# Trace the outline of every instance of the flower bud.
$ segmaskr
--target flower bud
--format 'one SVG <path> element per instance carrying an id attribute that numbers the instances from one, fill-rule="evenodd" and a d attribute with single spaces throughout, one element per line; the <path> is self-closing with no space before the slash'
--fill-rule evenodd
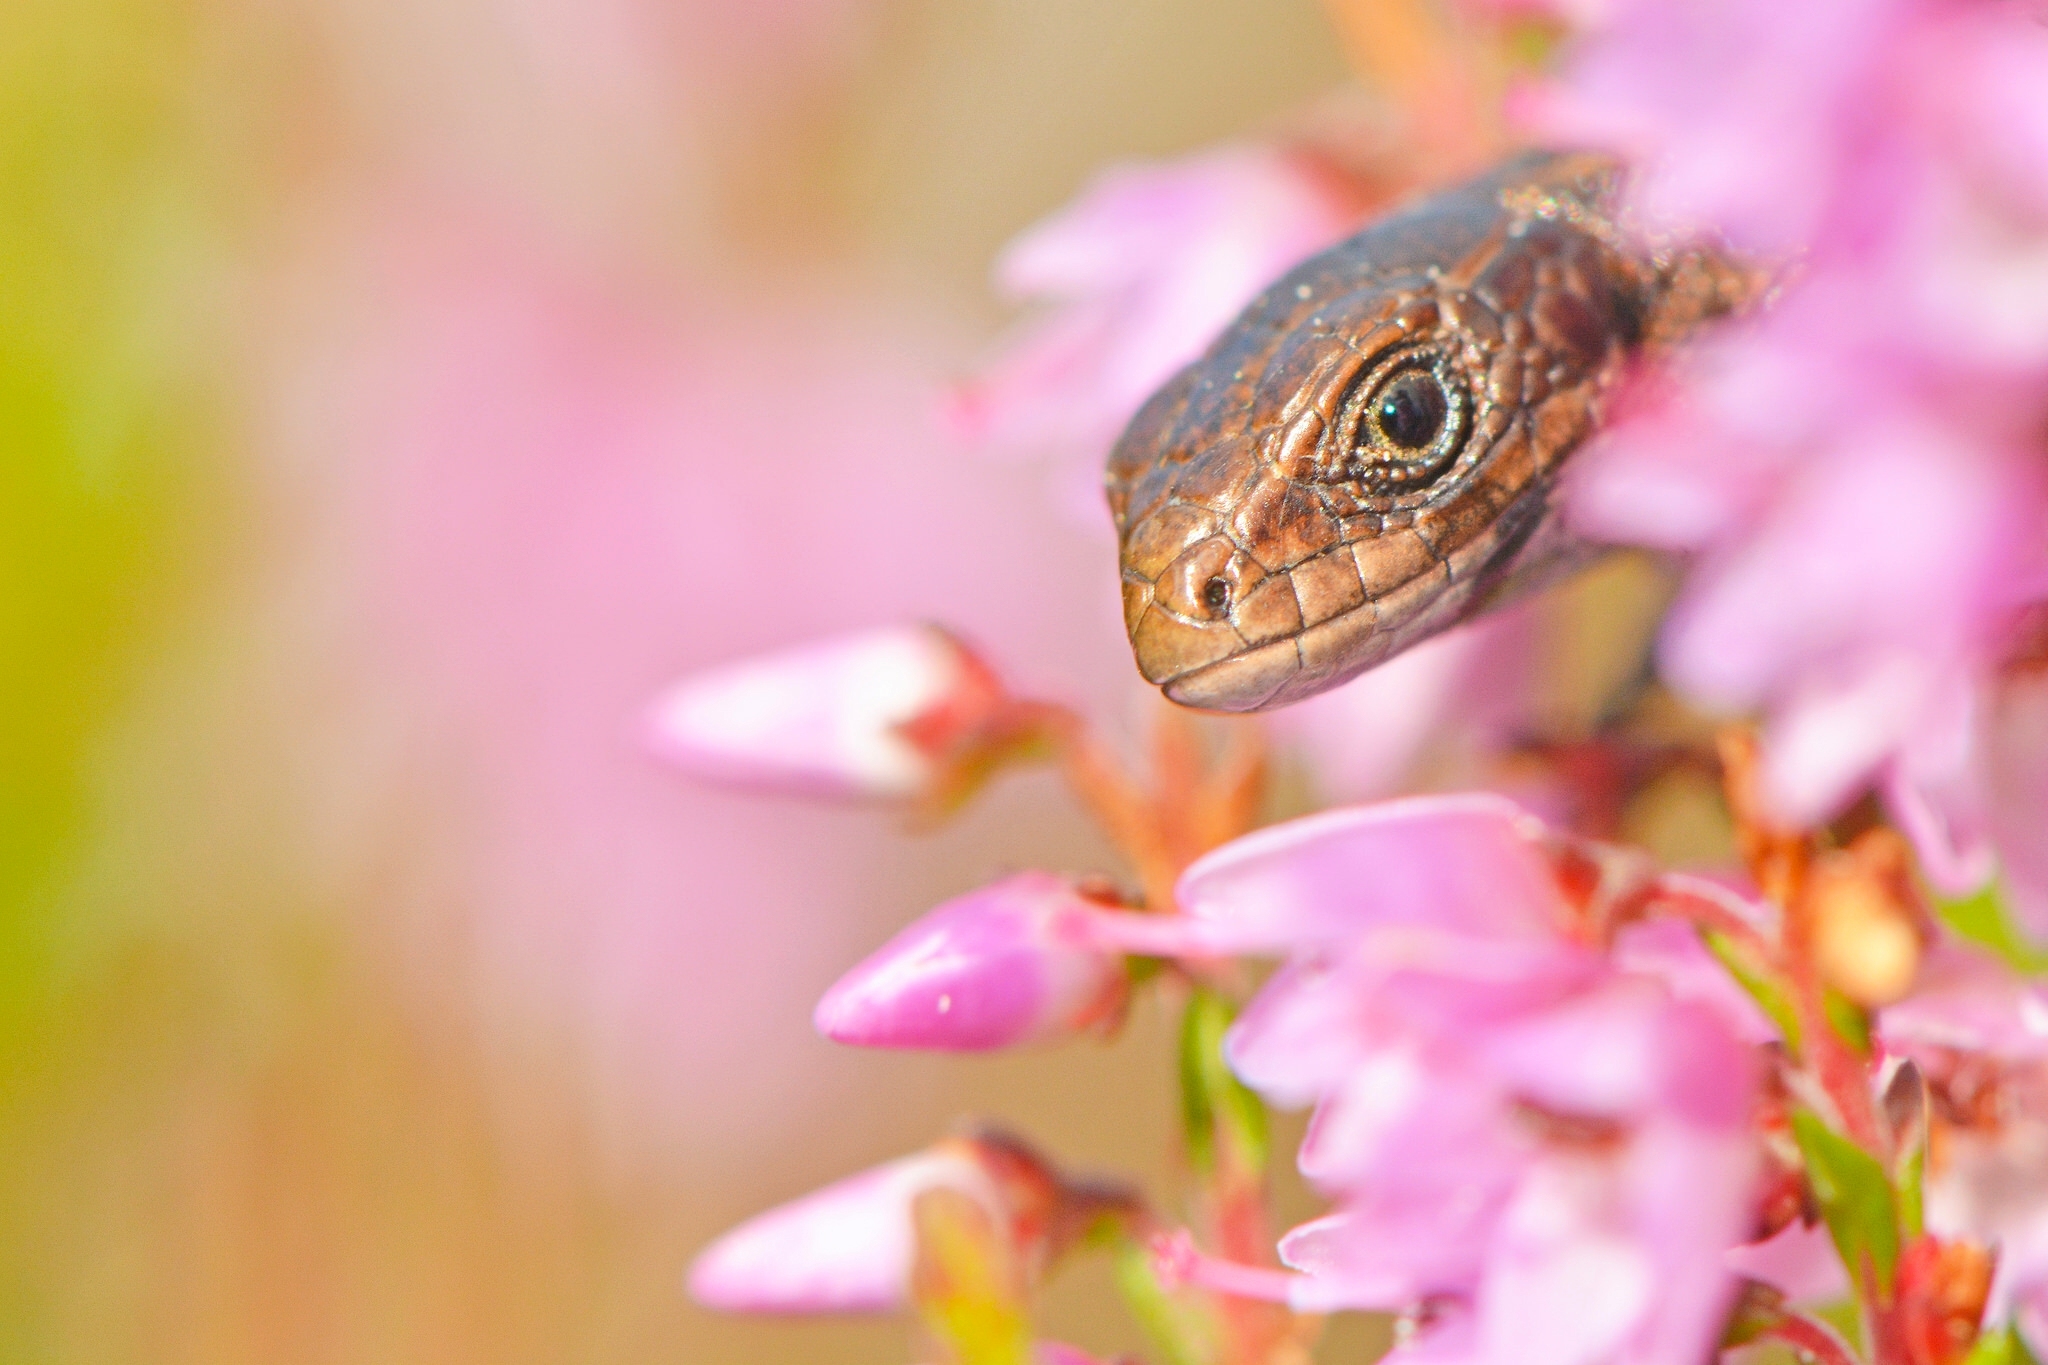
<path id="1" fill-rule="evenodd" d="M 797 647 L 701 672 L 678 683 L 658 702 L 650 718 L 650 742 L 659 754 L 706 779 L 794 794 L 911 800 L 931 795 L 947 778 L 952 767 L 999 713 L 1006 698 L 993 672 L 955 637 L 933 626 L 887 628 Z"/>
<path id="2" fill-rule="evenodd" d="M 876 1167 L 758 1215 L 726 1233 L 697 1257 L 688 1276 L 691 1296 L 706 1306 L 742 1313 L 890 1312 L 906 1305 L 914 1243 L 909 1210 L 918 1193 L 935 1188 L 956 1188 L 992 1204 L 996 1197 L 992 1183 L 973 1160 L 955 1149 L 937 1148 Z"/>
<path id="3" fill-rule="evenodd" d="M 756 1216 L 724 1234 L 696 1258 L 688 1277 L 689 1293 L 701 1304 L 730 1311 L 772 1313 L 887 1312 L 907 1307 L 917 1252 L 913 1211 L 922 1195 L 948 1190 L 981 1210 L 1020 1266 L 1035 1270 L 1044 1260 L 1049 1239 L 1058 1227 L 1063 1188 L 1055 1171 L 1027 1147 L 1013 1139 L 991 1136 L 947 1139 L 922 1152 L 864 1171 Z M 1077 1197 L 1100 1202 L 1084 1189 Z"/>
<path id="4" fill-rule="evenodd" d="M 1128 984 L 1122 955 L 1104 937 L 1104 920 L 1121 918 L 1049 873 L 1021 873 L 947 902 L 913 923 L 841 979 L 822 997 L 813 1017 L 818 1031 L 837 1042 L 865 1046 L 966 1051 L 986 1050 L 1107 1027 L 1120 1018 Z"/>

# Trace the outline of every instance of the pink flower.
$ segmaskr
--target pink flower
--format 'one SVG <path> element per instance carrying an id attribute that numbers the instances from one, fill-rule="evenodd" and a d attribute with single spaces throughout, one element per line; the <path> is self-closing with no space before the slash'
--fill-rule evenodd
<path id="1" fill-rule="evenodd" d="M 1930 1151 L 1925 1200 L 1928 1230 L 1938 1236 L 1970 1239 L 1997 1248 L 1997 1265 L 1984 1317 L 1988 1326 L 2015 1320 L 2037 1355 L 2048 1348 L 2048 1128 L 2048 986 L 2020 976 L 1981 950 L 1947 942 L 1930 955 L 1913 995 L 1881 1012 L 1877 1030 L 1888 1051 L 1915 1059 L 1928 1079 L 1940 1132 Z"/>
<path id="2" fill-rule="evenodd" d="M 2048 836 L 2042 820 L 2048 809 L 2048 674 L 2028 667 L 1976 681 L 1955 709 L 1904 751 L 1889 773 L 1884 794 L 1895 819 L 1913 838 L 1929 878 L 1942 890 L 1956 895 L 1982 884 L 1995 866 L 2006 903 L 2036 938 L 2048 938 Z"/>
<path id="3" fill-rule="evenodd" d="M 987 722 L 1002 700 L 1001 688 L 985 665 L 948 633 L 929 627 L 899 627 L 871 631 L 730 664 L 693 675 L 670 689 L 650 716 L 650 740 L 658 752 L 689 771 L 716 780 L 802 794 L 912 799 L 928 793 L 940 782 L 954 750 Z"/>
<path id="4" fill-rule="evenodd" d="M 1103 1027 L 1120 1017 L 1128 981 L 1122 953 L 1107 930 L 1119 917 L 1049 873 L 1022 873 L 945 903 L 905 929 L 841 979 L 822 998 L 814 1016 L 818 1030 L 833 1041 L 866 1046 L 923 1048 L 959 1051 L 986 1050 Z"/>
<path id="5" fill-rule="evenodd" d="M 2048 488 L 2042 438 L 2048 395 L 2048 125 L 2048 37 L 2026 4 L 1947 5 L 1930 0 L 1826 0 L 1790 7 L 1757 1 L 1611 0 L 1569 47 L 1558 77 L 1528 95 L 1523 112 L 1546 136 L 1618 146 L 1641 167 L 1630 195 L 1636 220 L 1657 232 L 1715 229 L 1769 259 L 1798 255 L 1779 302 L 1701 347 L 1578 460 L 1571 508 L 1582 529 L 1601 537 L 1688 552 L 1693 566 L 1663 639 L 1663 671 L 1683 692 L 1712 707 L 1766 715 L 1766 793 L 1785 819 L 1814 824 L 1878 787 L 1946 890 L 1981 883 L 1998 854 L 2024 884 L 2019 905 L 2048 933 L 2048 782 L 2013 782 L 1990 719 L 2006 710 L 2004 669 L 2022 644 L 2019 622 L 2048 596 Z"/>
<path id="6" fill-rule="evenodd" d="M 758 1215 L 723 1235 L 697 1257 L 688 1274 L 689 1293 L 702 1304 L 731 1311 L 769 1313 L 891 1312 L 909 1304 L 916 1247 L 911 1208 L 920 1195 L 942 1188 L 968 1197 L 985 1212 L 1019 1263 L 1035 1274 L 1098 1214 L 1130 1205 L 1129 1197 L 1107 1185 L 1065 1187 L 1056 1171 L 1021 1142 L 998 1134 L 944 1140 L 925 1151 L 878 1166 Z"/>
<path id="7" fill-rule="evenodd" d="M 1635 192 L 1642 211 L 1660 225 L 1718 228 L 1756 250 L 1795 250 L 1813 239 L 1834 185 L 1855 171 L 1860 119 L 1884 96 L 1874 85 L 1879 63 L 1910 0 L 1820 0 L 1789 7 L 1762 0 L 1608 0 L 1592 18 L 1581 40 L 1567 49 L 1561 79 L 1525 93 L 1522 115 L 1544 133 L 1570 143 L 1594 143 L 1626 152 L 1644 167 Z"/>
<path id="8" fill-rule="evenodd" d="M 700 1303 L 732 1312 L 892 1312 L 906 1305 L 913 1251 L 910 1206 L 917 1193 L 936 1187 L 954 1188 L 999 1209 L 997 1192 L 984 1171 L 963 1151 L 943 1147 L 875 1167 L 758 1215 L 723 1235 L 695 1259 L 688 1276 L 689 1293 Z"/>
<path id="9" fill-rule="evenodd" d="M 1342 236 L 1360 216 L 1357 196 L 1307 159 L 1265 146 L 1231 146 L 1160 164 L 1123 166 L 1102 172 L 1075 202 L 1013 240 L 996 265 L 997 288 L 1008 298 L 1047 306 L 978 377 L 961 387 L 950 410 L 953 423 L 966 438 L 992 447 L 1058 456 L 1073 469 L 1073 504 L 1093 522 L 1107 524 L 1100 491 L 1101 463 L 1114 439 L 1143 401 L 1181 366 L 1194 359 L 1259 290 L 1304 258 Z"/>
<path id="10" fill-rule="evenodd" d="M 1220 940 L 1284 948 L 1292 958 L 1236 1025 L 1226 1045 L 1234 1070 L 1277 1103 L 1316 1105 L 1299 1165 L 1339 1207 L 1283 1239 L 1282 1258 L 1304 1274 L 1289 1295 L 1300 1309 L 1426 1307 L 1433 1325 L 1402 1358 L 1516 1362 L 1704 1359 L 1717 1335 L 1733 1284 L 1722 1257 L 1748 1234 L 1757 1159 L 1749 1124 L 1756 1072 L 1751 1048 L 1722 1007 L 1676 992 L 1660 964 L 1683 951 L 1664 941 L 1625 968 L 1598 943 L 1590 917 L 1552 871 L 1552 835 L 1497 797 L 1419 798 L 1293 821 L 1227 845 L 1188 870 L 1177 897 Z"/>

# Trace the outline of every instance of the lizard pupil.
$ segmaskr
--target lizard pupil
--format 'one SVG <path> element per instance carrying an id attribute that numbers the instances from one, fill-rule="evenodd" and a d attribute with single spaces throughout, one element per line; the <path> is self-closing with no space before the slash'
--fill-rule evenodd
<path id="1" fill-rule="evenodd" d="M 1434 376 L 1422 371 L 1409 371 L 1392 380 L 1374 406 L 1375 417 L 1382 434 L 1397 447 L 1413 450 L 1429 446 L 1442 428 L 1449 407 L 1443 389 Z"/>
<path id="2" fill-rule="evenodd" d="M 1229 585 L 1226 580 L 1220 577 L 1215 577 L 1208 580 L 1204 586 L 1202 595 L 1204 603 L 1211 611 L 1221 612 L 1227 605 L 1230 593 Z"/>

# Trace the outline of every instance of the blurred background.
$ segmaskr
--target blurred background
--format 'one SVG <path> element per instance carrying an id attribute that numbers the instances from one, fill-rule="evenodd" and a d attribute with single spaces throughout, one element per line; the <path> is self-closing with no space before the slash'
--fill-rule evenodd
<path id="1" fill-rule="evenodd" d="M 1068 1162 L 1161 1176 L 1173 1126 L 1165 1021 L 1142 1012 L 1117 1045 L 989 1061 L 849 1054 L 814 1037 L 809 1008 L 834 976 L 929 904 L 1020 864 L 1088 869 L 1107 857 L 1049 779 L 1012 777 L 936 837 L 908 838 L 885 815 L 705 792 L 657 766 L 639 744 L 648 699 L 691 667 L 833 630 L 932 616 L 963 628 L 1028 687 L 1123 716 L 1133 704 L 1108 538 L 1071 517 L 1048 469 L 962 449 L 934 419 L 945 384 L 985 358 L 1006 320 L 984 283 L 995 250 L 1112 161 L 1187 151 L 1262 125 L 1345 80 L 1338 44 L 1314 0 L 270 0 L 14 0 L 0 8 L 0 729 L 0 1360 L 102 1363 L 908 1360 L 901 1323 L 778 1324 L 717 1318 L 682 1297 L 681 1269 L 711 1234 L 761 1207 L 926 1142 L 963 1113 L 1000 1113 Z M 1137 1343 L 1091 1268 L 1055 1287 L 1046 1331 L 1104 1348 Z"/>

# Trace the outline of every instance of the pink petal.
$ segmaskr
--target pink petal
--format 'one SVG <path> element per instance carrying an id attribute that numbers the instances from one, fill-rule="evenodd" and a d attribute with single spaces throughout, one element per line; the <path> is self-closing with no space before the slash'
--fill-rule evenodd
<path id="1" fill-rule="evenodd" d="M 1225 1055 L 1234 1072 L 1278 1106 L 1296 1108 L 1313 1103 L 1338 1084 L 1356 1062 L 1371 1035 L 1366 1000 L 1355 975 L 1326 960 L 1312 959 L 1289 964 L 1279 971 L 1240 1016 L 1225 1038 Z"/>
<path id="2" fill-rule="evenodd" d="M 1929 1168 L 1926 1190 L 1927 1230 L 1941 1237 L 1965 1237 L 1997 1248 L 1998 1260 L 1984 1314 L 1985 1324 L 1994 1326 L 2016 1318 L 2030 1334 L 2043 1324 L 2038 1314 L 2048 1298 L 2048 1191 L 2044 1191 L 2040 1172 L 2048 1166 L 2048 1125 L 2037 1111 L 2010 1118 L 1996 1129 L 1966 1128 L 1951 1131 L 1942 1162 Z"/>
<path id="3" fill-rule="evenodd" d="M 1379 926 L 1414 925 L 1489 936 L 1546 937 L 1563 922 L 1563 904 L 1549 869 L 1529 838 L 1536 824 L 1514 804 L 1487 794 L 1421 797 L 1332 811 L 1266 828 L 1217 849 L 1192 865 L 1180 880 L 1176 898 L 1190 915 L 1215 923 L 1219 935 L 1246 951 L 1291 949 L 1338 941 Z"/>
<path id="4" fill-rule="evenodd" d="M 1303 1273 L 1304 1278 L 1289 1301 L 1296 1311 L 1313 1313 L 1347 1310 L 1390 1310 L 1405 1307 L 1414 1297 L 1413 1285 L 1406 1276 L 1392 1270 L 1379 1270 L 1353 1265 L 1346 1253 L 1357 1244 L 1357 1229 L 1351 1216 L 1339 1212 L 1300 1226 L 1283 1235 L 1278 1247 L 1282 1263 Z"/>
<path id="5" fill-rule="evenodd" d="M 1600 969 L 1596 956 L 1569 944 L 1543 940 L 1498 942 L 1398 926 L 1366 933 L 1338 955 L 1316 954 L 1297 959 L 1272 977 L 1226 1038 L 1226 1055 L 1239 1075 L 1279 1105 L 1296 1107 L 1329 1093 L 1371 1049 L 1427 1037 L 1451 1037 L 1482 1029 L 1504 1017 L 1549 1003 L 1584 985 Z"/>
<path id="6" fill-rule="evenodd" d="M 1547 1237 L 1534 1245 L 1508 1244 L 1490 1266 L 1478 1305 L 1481 1338 L 1488 1358 L 1531 1365 L 1577 1365 L 1620 1357 L 1623 1339 L 1637 1327 L 1658 1287 L 1653 1267 L 1643 1252 L 1624 1238 L 1581 1231 L 1575 1235 Z"/>
<path id="7" fill-rule="evenodd" d="M 1616 1194 L 1626 1232 L 1649 1255 L 1659 1288 L 1654 1305 L 1633 1336 L 1634 1358 L 1646 1361 L 1705 1359 L 1722 1329 L 1736 1285 L 1724 1262 L 1727 1250 L 1750 1233 L 1759 1158 L 1756 1139 L 1748 1129 L 1748 1095 L 1737 1110 L 1709 1116 L 1710 1124 L 1676 1111 L 1640 1126 L 1620 1164 Z M 1681 1053 L 1671 1059 L 1681 1075 L 1700 1062 Z"/>
<path id="8" fill-rule="evenodd" d="M 2048 37 L 2039 24 L 2015 23 L 1995 5 L 1974 13 L 1969 9 L 1942 14 L 1943 24 L 1913 53 L 1918 94 L 1931 105 L 1926 115 L 1946 136 L 1955 157 L 1973 170 L 1986 189 L 2039 221 L 2048 217 L 2048 104 L 2039 95 L 2048 85 Z M 1956 80 L 1958 70 L 1970 72 L 1969 80 Z"/>
<path id="9" fill-rule="evenodd" d="M 2048 986 L 2019 975 L 1987 951 L 1948 940 L 1927 955 L 1912 994 L 1880 1012 L 1877 1031 L 1887 1047 L 1910 1052 L 1918 1047 L 1989 1053 L 2008 1060 L 2048 1059 Z"/>
<path id="10" fill-rule="evenodd" d="M 1985 766 L 1987 825 L 1998 854 L 2008 906 L 2034 940 L 2048 943 L 2048 675 L 2032 672 L 2001 680 L 1980 740 Z"/>
<path id="11" fill-rule="evenodd" d="M 1763 792 L 1768 806 L 1781 820 L 1795 827 L 1813 826 L 1835 816 L 1907 740 L 1924 717 L 1939 686 L 1918 658 L 1895 654 L 1847 677 L 1808 678 L 1775 706 L 1764 735 Z"/>
<path id="12" fill-rule="evenodd" d="M 1779 1030 L 1701 942 L 1699 936 L 1689 925 L 1672 920 L 1654 919 L 1628 926 L 1618 933 L 1611 951 L 1614 964 L 1622 970 L 1656 979 L 1674 1000 L 1697 1005 L 1711 1011 L 1732 1036 L 1752 1045 L 1779 1041 Z M 1667 882 L 1692 879 L 1666 878 Z"/>
<path id="13" fill-rule="evenodd" d="M 1663 1098 L 1665 1060 L 1659 1048 L 1666 1041 L 1662 1028 L 1667 1005 L 1656 985 L 1646 982 L 1620 982 L 1575 997 L 1550 1009 L 1492 1031 L 1482 1044 L 1488 1065 L 1514 1093 L 1553 1112 L 1621 1119 L 1635 1116 Z"/>
<path id="14" fill-rule="evenodd" d="M 1883 786 L 1884 808 L 1917 852 L 1922 870 L 1936 890 L 1948 896 L 1965 895 L 1982 887 L 1996 872 L 1997 858 L 1984 805 L 1985 792 L 1978 748 L 1983 708 L 1976 687 L 1958 686 L 1948 704 L 1935 708 L 1920 731 L 1906 739 L 1888 770 Z"/>
<path id="15" fill-rule="evenodd" d="M 1572 525 L 1591 537 L 1676 550 L 1700 550 L 1744 529 L 1771 498 L 1818 419 L 1808 413 L 1835 379 L 1804 345 L 1746 323 L 1743 328 L 1704 339 L 1674 376 L 1645 378 L 1622 393 L 1618 420 L 1593 438 L 1567 469 L 1566 490 Z M 1769 414 L 1769 424 L 1760 424 L 1758 414 Z"/>
<path id="16" fill-rule="evenodd" d="M 1753 706 L 1800 661 L 1837 656 L 1866 675 L 1888 668 L 1870 657 L 1891 650 L 1918 662 L 1972 638 L 1990 605 L 1984 593 L 1998 575 L 1985 556 L 2003 559 L 2003 504 L 2012 492 L 1994 463 L 1982 460 L 1924 417 L 1887 412 L 1881 422 L 1836 434 L 1837 449 L 1813 456 L 1777 499 L 1766 522 L 1736 551 L 1690 585 L 1667 638 L 1666 663 L 1674 681 L 1701 699 L 1722 707 Z M 1882 557 L 1865 553 L 1875 535 L 1886 544 Z M 1915 511 L 1909 519 L 1896 515 L 1906 505 Z"/>
<path id="17" fill-rule="evenodd" d="M 1297 1156 L 1301 1171 L 1314 1184 L 1340 1187 L 1345 1181 L 1375 1174 L 1384 1150 L 1425 1102 L 1431 1078 L 1415 1049 L 1382 1048 L 1360 1061 L 1318 1107 Z"/>
<path id="18" fill-rule="evenodd" d="M 1497 1027 L 1481 1044 L 1487 1063 L 1508 1090 L 1552 1113 L 1635 1121 L 1662 1114 L 1717 1129 L 1742 1130 L 1756 1082 L 1753 1052 L 1714 1008 L 1672 1001 L 1658 982 L 1620 978 L 1520 1020 Z"/>
<path id="19" fill-rule="evenodd" d="M 1386 1219 L 1397 1209 L 1432 1209 L 1448 1220 L 1448 1210 L 1463 1205 L 1475 1208 L 1492 1194 L 1504 1194 L 1525 1167 L 1532 1146 L 1510 1114 L 1510 1097 L 1490 1077 L 1444 1053 L 1416 1050 L 1405 1055 L 1377 1053 L 1319 1105 L 1299 1153 L 1302 1174 L 1321 1189 L 1346 1195 L 1348 1206 Z M 1451 1240 L 1440 1228 L 1437 1241 Z"/>

